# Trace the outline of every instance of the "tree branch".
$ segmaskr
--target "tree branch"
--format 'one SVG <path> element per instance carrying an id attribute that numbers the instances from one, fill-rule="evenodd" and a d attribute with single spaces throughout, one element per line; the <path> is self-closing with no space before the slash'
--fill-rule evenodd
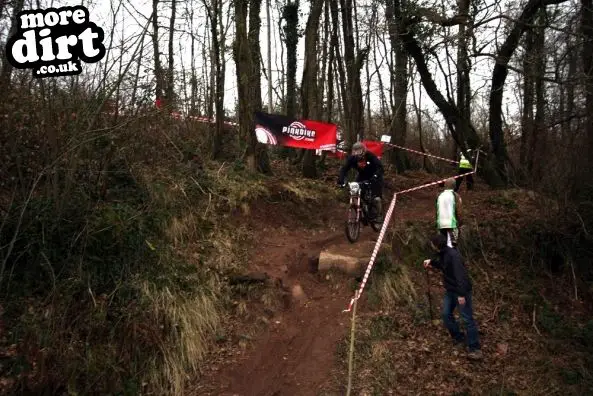
<path id="1" fill-rule="evenodd" d="M 422 17 L 428 21 L 441 26 L 446 27 L 454 26 L 469 23 L 470 20 L 468 15 L 455 15 L 450 18 L 443 16 L 434 10 L 429 8 L 421 7 L 417 9 L 418 19 L 421 19 Z M 419 20 L 410 22 L 420 22 Z"/>

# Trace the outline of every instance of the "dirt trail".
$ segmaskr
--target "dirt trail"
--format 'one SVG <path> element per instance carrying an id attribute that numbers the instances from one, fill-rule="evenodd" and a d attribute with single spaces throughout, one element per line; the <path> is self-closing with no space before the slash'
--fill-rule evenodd
<path id="1" fill-rule="evenodd" d="M 324 384 L 328 383 L 334 363 L 339 340 L 346 335 L 350 325 L 350 315 L 342 313 L 353 294 L 352 283 L 346 276 L 337 282 L 329 282 L 321 275 L 310 271 L 309 257 L 318 255 L 321 250 L 329 245 L 350 246 L 344 234 L 343 225 L 346 204 L 327 209 L 329 220 L 324 227 L 315 229 L 301 227 L 285 228 L 289 219 L 272 217 L 265 209 L 256 209 L 252 217 L 255 229 L 260 229 L 262 250 L 253 253 L 250 271 L 264 272 L 273 277 L 280 278 L 285 286 L 301 285 L 307 297 L 305 305 L 296 303 L 271 318 L 268 327 L 236 361 L 229 361 L 203 377 L 197 390 L 191 394 L 210 395 L 270 396 L 275 395 L 317 395 Z M 428 220 L 434 217 L 434 207 L 435 189 L 410 193 L 397 203 L 394 215 L 397 223 L 412 220 Z M 364 227 L 359 241 L 376 241 L 378 234 L 369 227 Z M 385 209 L 391 200 L 392 191 L 386 190 Z M 262 227 L 257 221 L 263 222 L 266 226 Z"/>
<path id="2" fill-rule="evenodd" d="M 283 285 L 289 289 L 298 284 L 306 295 L 306 302 L 302 304 L 295 302 L 282 312 L 278 312 L 270 321 L 269 326 L 235 363 L 230 361 L 214 373 L 209 373 L 199 382 L 205 386 L 194 393 L 202 395 L 312 395 L 316 394 L 319 387 L 326 383 L 334 362 L 337 343 L 349 327 L 349 316 L 342 313 L 352 293 L 351 284 L 345 276 L 343 282 L 328 282 L 322 275 L 312 272 L 309 258 L 317 256 L 322 249 L 330 245 L 350 245 L 345 237 L 342 224 L 346 206 L 340 205 L 332 209 L 329 224 L 322 228 L 312 229 L 301 228 L 283 229 L 275 226 L 274 219 L 268 219 L 266 227 L 260 230 L 267 238 L 261 240 L 266 250 L 255 252 L 250 271 L 264 272 L 273 277 L 282 279 Z M 379 235 L 366 226 L 361 234 L 361 241 L 375 238 Z M 261 219 L 260 214 L 256 213 L 254 217 Z"/>

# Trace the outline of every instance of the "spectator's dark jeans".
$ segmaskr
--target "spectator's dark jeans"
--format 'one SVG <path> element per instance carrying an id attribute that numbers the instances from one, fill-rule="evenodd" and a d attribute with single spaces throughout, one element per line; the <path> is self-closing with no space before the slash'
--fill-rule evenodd
<path id="1" fill-rule="evenodd" d="M 454 189 L 455 192 L 458 192 L 462 183 L 464 178 L 467 179 L 467 190 L 471 190 L 473 186 L 473 175 L 471 174 L 466 174 L 473 171 L 473 169 L 462 168 L 458 168 L 458 175 L 465 175 L 465 176 L 457 178 L 456 181 L 456 185 Z"/>
<path id="2" fill-rule="evenodd" d="M 467 341 L 468 346 L 470 351 L 474 351 L 480 349 L 479 337 L 477 325 L 473 317 L 472 294 L 471 292 L 465 297 L 466 303 L 462 306 L 458 304 L 458 295 L 452 292 L 446 291 L 443 303 L 442 318 L 445 326 L 453 339 L 460 342 Z M 461 332 L 458 324 L 453 315 L 455 307 L 458 307 L 462 319 L 464 323 L 467 334 L 467 337 Z"/>

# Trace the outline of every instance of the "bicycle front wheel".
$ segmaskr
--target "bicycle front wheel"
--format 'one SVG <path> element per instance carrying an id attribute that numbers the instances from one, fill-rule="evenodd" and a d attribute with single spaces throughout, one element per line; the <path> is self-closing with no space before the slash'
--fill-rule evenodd
<path id="1" fill-rule="evenodd" d="M 346 236 L 350 243 L 355 243 L 359 238 L 360 234 L 361 224 L 358 217 L 358 210 L 352 206 L 348 211 L 348 219 L 346 223 Z"/>

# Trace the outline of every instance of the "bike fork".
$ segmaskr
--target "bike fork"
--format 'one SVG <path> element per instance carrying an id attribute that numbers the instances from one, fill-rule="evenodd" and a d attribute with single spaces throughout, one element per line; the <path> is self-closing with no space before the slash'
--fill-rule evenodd
<path id="1" fill-rule="evenodd" d="M 356 209 L 356 222 L 359 222 L 361 218 L 361 211 L 360 200 L 360 196 L 359 196 L 355 198 L 351 198 L 351 206 L 355 205 Z"/>

